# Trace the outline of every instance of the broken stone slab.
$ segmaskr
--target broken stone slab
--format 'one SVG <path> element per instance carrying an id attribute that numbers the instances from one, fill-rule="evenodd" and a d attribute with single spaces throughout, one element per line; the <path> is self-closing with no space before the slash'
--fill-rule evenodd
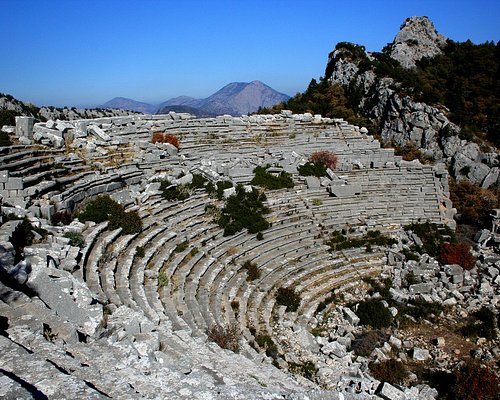
<path id="1" fill-rule="evenodd" d="M 431 292 L 432 286 L 431 284 L 425 283 L 417 283 L 419 284 L 414 284 L 409 287 L 409 289 L 410 293 L 415 294 L 427 294 Z"/>
<path id="2" fill-rule="evenodd" d="M 381 397 L 386 400 L 407 400 L 405 393 L 401 390 L 390 384 L 386 382 L 383 382 L 377 391 L 377 395 Z"/>
<path id="3" fill-rule="evenodd" d="M 111 140 L 111 137 L 100 128 L 96 125 L 89 125 L 86 130 L 95 136 L 99 139 L 106 142 Z"/>
<path id="4" fill-rule="evenodd" d="M 309 176 L 304 180 L 306 180 L 306 184 L 309 190 L 310 189 L 319 189 L 320 187 L 320 180 L 316 177 Z"/>
<path id="5" fill-rule="evenodd" d="M 321 348 L 321 352 L 326 355 L 332 355 L 338 358 L 343 358 L 347 353 L 346 347 L 338 342 L 339 341 L 335 341 L 329 343 Z"/>
<path id="6" fill-rule="evenodd" d="M 344 307 L 342 311 L 343 311 L 344 316 L 351 325 L 356 326 L 360 321 L 359 317 L 349 308 L 348 307 Z"/>
<path id="7" fill-rule="evenodd" d="M 429 359 L 430 357 L 430 355 L 429 350 L 416 347 L 413 350 L 413 359 L 414 359 L 418 361 L 425 361 Z"/>
<path id="8" fill-rule="evenodd" d="M 79 307 L 70 295 L 66 294 L 58 284 L 48 276 L 44 259 L 35 254 L 29 254 L 26 248 L 27 257 L 27 261 L 31 263 L 32 269 L 27 281 L 26 285 L 35 292 L 42 301 L 56 314 L 62 318 L 75 324 L 81 327 L 85 333 L 92 335 L 95 328 L 87 311 Z"/>
<path id="9" fill-rule="evenodd" d="M 22 116 L 16 116 L 15 118 L 16 130 L 16 136 L 21 137 L 25 137 L 29 139 L 33 139 L 33 135 L 34 117 Z"/>

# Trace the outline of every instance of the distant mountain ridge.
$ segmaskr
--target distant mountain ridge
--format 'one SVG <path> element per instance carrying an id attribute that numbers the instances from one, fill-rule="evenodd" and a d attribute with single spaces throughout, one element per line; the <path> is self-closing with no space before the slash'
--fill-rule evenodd
<path id="1" fill-rule="evenodd" d="M 158 105 L 149 104 L 131 99 L 120 97 L 115 98 L 98 107 L 104 108 L 124 109 L 146 113 L 168 113 L 169 111 L 188 112 L 199 117 L 215 116 L 225 114 L 236 116 L 251 113 L 256 111 L 261 107 L 270 107 L 274 105 L 288 100 L 291 96 L 278 92 L 260 81 L 256 80 L 249 83 L 243 82 L 234 82 L 229 84 L 210 96 L 204 99 L 197 99 L 187 96 L 181 96 L 170 99 Z"/>
<path id="2" fill-rule="evenodd" d="M 154 105 L 148 103 L 136 101 L 132 99 L 121 97 L 116 97 L 99 106 L 99 108 L 116 109 L 120 109 L 140 112 L 148 114 L 153 114 L 157 111 L 158 107 Z"/>

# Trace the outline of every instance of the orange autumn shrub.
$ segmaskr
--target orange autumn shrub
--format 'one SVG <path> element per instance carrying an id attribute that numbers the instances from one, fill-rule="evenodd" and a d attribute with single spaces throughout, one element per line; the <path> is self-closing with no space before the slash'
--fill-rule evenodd
<path id="1" fill-rule="evenodd" d="M 327 168 L 334 169 L 336 168 L 338 159 L 336 154 L 330 151 L 329 151 L 323 150 L 325 151 L 320 151 L 312 153 L 310 157 L 309 156 L 310 161 L 323 163 Z"/>
<path id="2" fill-rule="evenodd" d="M 475 257 L 471 253 L 470 248 L 471 247 L 464 243 L 459 243 L 455 244 L 451 243 L 444 243 L 441 247 L 439 257 L 439 261 L 443 264 L 458 264 L 463 268 L 468 270 L 473 268 L 476 261 Z"/>
<path id="3" fill-rule="evenodd" d="M 175 135 L 162 133 L 160 132 L 155 132 L 152 137 L 152 143 L 156 143 L 158 142 L 163 143 L 167 143 L 171 144 L 177 148 L 178 150 L 180 147 L 180 142 L 178 138 Z"/>

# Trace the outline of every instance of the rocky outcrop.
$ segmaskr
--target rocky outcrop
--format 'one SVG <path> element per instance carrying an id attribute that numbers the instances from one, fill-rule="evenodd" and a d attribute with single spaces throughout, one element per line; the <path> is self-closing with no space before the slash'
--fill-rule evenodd
<path id="1" fill-rule="evenodd" d="M 400 29 L 393 42 L 390 46 L 390 56 L 401 64 L 404 68 L 411 68 L 415 67 L 415 63 L 425 57 L 433 57 L 442 52 L 442 48 L 446 45 L 447 38 L 437 32 L 433 24 L 426 16 L 422 17 L 412 17 L 407 19 Z"/>
<path id="2" fill-rule="evenodd" d="M 400 84 L 390 77 L 377 77 L 373 67 L 366 69 L 366 64 L 375 58 L 371 52 L 353 57 L 352 51 L 339 47 L 329 55 L 325 76 L 329 82 L 356 89 L 361 95 L 359 106 L 365 116 L 378 122 L 382 138 L 385 143 L 394 143 L 402 147 L 410 143 L 422 150 L 425 154 L 438 162 L 445 162 L 453 176 L 459 179 L 466 179 L 485 188 L 492 187 L 498 183 L 499 173 L 496 149 L 483 148 L 460 138 L 461 128 L 450 121 L 447 115 L 448 111 L 445 107 L 437 107 L 413 100 L 409 92 L 399 90 Z M 445 38 L 436 32 L 431 22 L 425 17 L 414 17 L 407 20 L 389 48 L 389 55 L 406 67 L 414 66 L 414 62 L 422 58 L 438 54 L 445 43 Z M 363 46 L 355 46 L 357 53 L 364 52 Z"/>

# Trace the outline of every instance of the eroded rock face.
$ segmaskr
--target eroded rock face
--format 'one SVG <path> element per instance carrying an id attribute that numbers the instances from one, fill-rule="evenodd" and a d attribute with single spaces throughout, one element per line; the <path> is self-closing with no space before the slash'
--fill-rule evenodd
<path id="1" fill-rule="evenodd" d="M 399 83 L 388 77 L 376 77 L 373 68 L 366 69 L 366 62 L 375 59 L 372 53 L 363 53 L 363 46 L 356 46 L 355 52 L 350 51 L 349 47 L 337 49 L 330 54 L 326 68 L 325 77 L 332 84 L 354 87 L 362 95 L 359 102 L 359 108 L 363 110 L 363 114 L 379 123 L 381 136 L 384 142 L 388 143 L 392 142 L 402 147 L 412 144 L 436 161 L 445 163 L 451 173 L 458 179 L 466 179 L 485 188 L 491 187 L 497 184 L 499 180 L 497 150 L 481 149 L 477 144 L 460 139 L 461 128 L 450 121 L 447 116 L 448 110 L 415 101 L 408 95 L 401 94 L 397 88 Z M 406 20 L 390 46 L 388 54 L 406 68 L 415 67 L 415 62 L 425 57 L 433 57 L 440 53 L 446 44 L 446 38 L 437 33 L 431 21 L 426 17 L 413 17 Z"/>
<path id="2" fill-rule="evenodd" d="M 401 65 L 406 68 L 412 68 L 416 66 L 416 62 L 426 57 L 433 57 L 441 53 L 443 48 L 446 44 L 447 38 L 437 32 L 432 22 L 426 17 L 409 17 L 401 27 L 399 32 L 396 36 L 391 46 L 390 57 L 400 62 Z"/>

